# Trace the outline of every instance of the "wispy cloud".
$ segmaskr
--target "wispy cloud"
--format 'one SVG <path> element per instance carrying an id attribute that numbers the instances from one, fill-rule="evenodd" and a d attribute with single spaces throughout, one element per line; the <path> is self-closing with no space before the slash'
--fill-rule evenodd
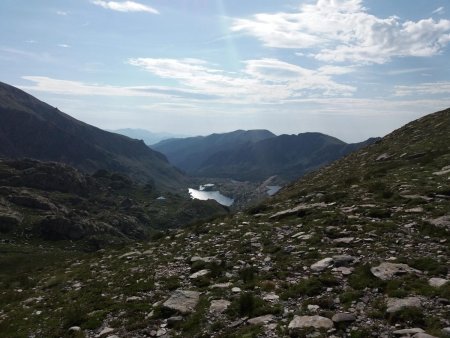
<path id="1" fill-rule="evenodd" d="M 63 48 L 70 48 L 71 46 L 67 44 L 66 44 L 62 43 L 64 44 L 59 44 L 56 46 Z"/>
<path id="2" fill-rule="evenodd" d="M 342 95 L 347 96 L 352 95 L 357 89 L 347 84 L 339 83 L 332 78 L 333 75 L 351 72 L 351 68 L 338 67 L 330 68 L 325 67 L 315 70 L 305 68 L 275 59 L 268 59 L 248 60 L 243 62 L 243 69 L 239 72 L 229 72 L 213 67 L 203 60 L 195 59 L 172 59 L 137 58 L 128 60 L 129 64 L 139 67 L 158 77 L 176 80 L 180 88 L 186 88 L 198 93 L 208 94 L 229 102 L 264 103 L 276 103 L 287 98 L 322 95 L 329 96 L 335 96 Z"/>
<path id="3" fill-rule="evenodd" d="M 55 13 L 58 15 L 63 16 L 67 16 L 68 14 L 68 12 L 59 10 Z"/>
<path id="4" fill-rule="evenodd" d="M 15 61 L 19 60 L 23 58 L 32 60 L 40 62 L 53 62 L 57 61 L 54 57 L 47 52 L 31 52 L 24 50 L 9 47 L 5 46 L 0 46 L 0 57 L 3 53 L 8 59 L 10 58 Z"/>
<path id="5" fill-rule="evenodd" d="M 112 96 L 135 97 L 154 97 L 166 99 L 170 98 L 174 99 L 183 97 L 188 98 L 197 97 L 198 93 L 187 90 L 179 89 L 175 89 L 171 87 L 159 86 L 114 86 L 110 85 L 86 83 L 84 82 L 58 79 L 42 76 L 23 76 L 22 78 L 33 83 L 33 85 L 25 85 L 17 86 L 23 89 L 62 95 L 81 96 Z"/>
<path id="6" fill-rule="evenodd" d="M 439 54 L 450 41 L 450 20 L 442 20 L 436 21 L 431 18 L 415 21 L 404 21 L 396 16 L 381 18 L 371 14 L 362 4 L 362 0 L 317 0 L 316 4 L 307 4 L 301 5 L 298 11 L 289 13 L 285 12 L 256 14 L 250 18 L 233 18 L 231 29 L 235 32 L 242 32 L 255 37 L 263 42 L 265 46 L 276 48 L 311 49 L 310 55 L 319 60 L 327 62 L 350 62 L 359 64 L 376 63 L 380 64 L 388 62 L 393 58 L 410 56 L 419 57 L 427 57 Z"/>
<path id="7" fill-rule="evenodd" d="M 444 7 L 440 7 L 438 8 L 431 13 L 433 14 L 437 14 L 441 15 L 445 13 L 445 9 Z"/>
<path id="8" fill-rule="evenodd" d="M 93 0 L 91 2 L 96 5 L 103 7 L 103 8 L 121 12 L 146 12 L 154 14 L 160 14 L 157 10 L 151 7 L 137 2 L 131 1 L 127 1 L 119 2 L 115 1 Z"/>
<path id="9" fill-rule="evenodd" d="M 41 76 L 24 76 L 23 79 L 33 82 L 34 86 L 21 86 L 21 88 L 67 95 L 149 96 L 179 99 L 188 102 L 209 102 L 233 104 L 278 104 L 284 101 L 298 98 L 352 96 L 357 89 L 350 85 L 338 82 L 334 77 L 354 71 L 351 67 L 326 66 L 315 70 L 302 67 L 275 59 L 267 59 L 248 60 L 242 63 L 242 69 L 238 72 L 228 72 L 213 66 L 204 60 L 196 59 L 171 59 L 138 58 L 128 60 L 128 64 L 138 67 L 159 78 L 170 79 L 177 82 L 172 86 L 118 86 L 91 84 L 76 81 L 57 79 Z M 156 82 L 149 75 L 149 81 Z"/>
<path id="10" fill-rule="evenodd" d="M 428 71 L 432 68 L 426 67 L 419 67 L 417 68 L 413 68 L 403 69 L 393 70 L 386 72 L 386 74 L 391 75 L 398 75 L 414 73 Z"/>
<path id="11" fill-rule="evenodd" d="M 442 82 L 432 82 L 424 83 L 413 85 L 403 85 L 395 86 L 395 95 L 398 96 L 429 95 L 446 94 L 450 94 L 450 82 L 446 81 Z"/>

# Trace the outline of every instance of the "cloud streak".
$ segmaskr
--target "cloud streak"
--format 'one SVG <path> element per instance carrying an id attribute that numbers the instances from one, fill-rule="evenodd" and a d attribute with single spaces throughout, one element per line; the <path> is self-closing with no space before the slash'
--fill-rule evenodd
<path id="1" fill-rule="evenodd" d="M 269 58 L 243 61 L 243 69 L 239 72 L 228 72 L 210 66 L 206 61 L 198 59 L 172 59 L 150 58 L 136 58 L 128 60 L 129 65 L 136 66 L 160 78 L 176 80 L 181 88 L 186 88 L 192 91 L 218 97 L 222 101 L 246 103 L 276 103 L 289 98 L 321 95 L 328 96 L 351 96 L 357 89 L 347 84 L 339 83 L 333 79 L 334 75 L 352 72 L 351 68 L 339 67 L 325 67 L 314 70 L 305 68 L 278 60 Z"/>
<path id="2" fill-rule="evenodd" d="M 236 18 L 232 20 L 231 31 L 240 32 L 255 37 L 268 47 L 310 50 L 313 57 L 321 61 L 334 63 L 339 62 L 347 62 L 357 64 L 383 64 L 397 57 L 429 57 L 439 53 L 450 43 L 450 20 L 435 20 L 431 18 L 417 21 L 402 21 L 398 16 L 391 16 L 387 18 L 381 18 L 371 14 L 362 4 L 362 0 L 317 0 L 316 4 L 309 4 L 301 5 L 298 11 L 293 13 L 281 12 L 273 14 L 263 13 L 254 15 L 250 18 Z"/>
<path id="3" fill-rule="evenodd" d="M 405 96 L 428 95 L 434 95 L 445 94 L 450 95 L 450 82 L 446 81 L 442 82 L 433 82 L 423 83 L 415 85 L 401 85 L 395 86 L 395 96 Z"/>
<path id="4" fill-rule="evenodd" d="M 151 7 L 137 2 L 131 1 L 127 1 L 119 2 L 115 1 L 93 0 L 91 2 L 96 5 L 103 7 L 103 8 L 120 12 L 147 12 L 153 14 L 160 14 L 157 10 Z"/>
<path id="5" fill-rule="evenodd" d="M 157 86 L 116 86 L 96 84 L 92 84 L 76 81 L 57 79 L 41 76 L 22 76 L 23 79 L 33 82 L 35 85 L 21 86 L 17 86 L 24 90 L 28 90 L 51 93 L 60 95 L 83 96 L 111 96 L 134 97 L 154 97 L 164 99 L 182 97 L 189 97 L 192 95 L 197 95 L 197 93 L 193 93 L 187 90 L 175 90 L 171 87 Z"/>
<path id="6" fill-rule="evenodd" d="M 444 7 L 440 7 L 438 8 L 431 13 L 433 14 L 437 14 L 441 15 L 445 13 L 445 9 Z"/>

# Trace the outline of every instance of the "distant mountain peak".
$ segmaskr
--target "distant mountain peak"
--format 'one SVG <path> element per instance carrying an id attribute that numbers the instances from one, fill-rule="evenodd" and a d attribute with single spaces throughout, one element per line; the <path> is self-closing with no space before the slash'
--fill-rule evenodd
<path id="1" fill-rule="evenodd" d="M 172 163 L 193 176 L 208 177 L 217 177 L 251 181 L 262 181 L 273 175 L 277 175 L 288 181 L 299 177 L 310 171 L 318 168 L 363 146 L 368 143 L 348 144 L 334 137 L 317 132 L 308 132 L 289 135 L 285 134 L 277 136 L 270 131 L 262 129 L 263 130 L 239 130 L 221 134 L 217 133 L 202 137 L 167 140 L 154 145 L 155 149 L 165 154 Z"/>

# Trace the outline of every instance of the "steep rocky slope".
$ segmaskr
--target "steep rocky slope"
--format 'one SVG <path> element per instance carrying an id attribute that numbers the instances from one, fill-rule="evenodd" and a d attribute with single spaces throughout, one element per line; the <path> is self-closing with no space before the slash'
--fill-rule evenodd
<path id="1" fill-rule="evenodd" d="M 227 210 L 215 202 L 192 200 L 188 197 L 170 193 L 161 193 L 152 185 L 141 186 L 134 183 L 126 176 L 101 170 L 92 175 L 84 174 L 67 165 L 54 162 L 42 162 L 34 160 L 0 160 L 0 235 L 11 240 L 35 239 L 77 241 L 76 246 L 94 249 L 110 244 L 130 242 L 136 240 L 144 240 L 156 235 L 161 229 L 175 228 L 217 215 L 227 214 Z"/>
<path id="2" fill-rule="evenodd" d="M 0 300 L 0 331 L 8 336 L 57 337 L 61 336 L 92 337 L 414 337 L 448 337 L 450 333 L 450 285 L 449 281 L 450 237 L 450 109 L 429 115 L 398 130 L 376 143 L 303 178 L 285 189 L 276 197 L 244 213 L 169 232 L 160 240 L 82 256 L 49 247 L 40 252 L 22 243 L 3 244 L 3 271 L 14 259 L 20 262 L 17 252 L 45 256 L 49 263 L 58 255 L 58 261 L 48 266 L 26 267 L 31 273 L 10 276 L 1 283 Z"/>
<path id="3" fill-rule="evenodd" d="M 184 184 L 185 178 L 178 170 L 168 163 L 164 155 L 152 150 L 141 141 L 134 140 L 124 136 L 104 131 L 75 119 L 53 107 L 16 88 L 0 82 L 0 157 L 13 158 L 34 158 L 39 160 L 63 162 L 89 173 L 92 173 L 99 169 L 105 169 L 126 174 L 134 179 L 145 183 L 150 181 L 160 187 L 171 188 L 176 188 Z"/>

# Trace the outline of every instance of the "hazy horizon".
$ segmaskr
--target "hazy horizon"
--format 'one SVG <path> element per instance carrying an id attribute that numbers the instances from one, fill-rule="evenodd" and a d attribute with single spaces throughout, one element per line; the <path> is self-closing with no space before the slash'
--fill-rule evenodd
<path id="1" fill-rule="evenodd" d="M 157 133 L 164 132 L 194 136 L 238 130 L 267 129 L 278 135 L 308 132 L 321 132 L 348 142 L 358 142 L 368 138 L 382 136 L 423 115 L 450 107 L 450 10 L 446 1 L 438 0 L 424 2 L 401 0 L 290 0 L 278 2 L 263 0 L 164 1 L 160 0 L 118 1 L 94 0 L 44 0 L 37 2 L 21 0 L 5 0 L 0 3 L 0 27 L 4 33 L 0 38 L 0 59 L 2 63 L 2 81 L 20 88 L 80 120 L 104 129 L 141 128 Z"/>

